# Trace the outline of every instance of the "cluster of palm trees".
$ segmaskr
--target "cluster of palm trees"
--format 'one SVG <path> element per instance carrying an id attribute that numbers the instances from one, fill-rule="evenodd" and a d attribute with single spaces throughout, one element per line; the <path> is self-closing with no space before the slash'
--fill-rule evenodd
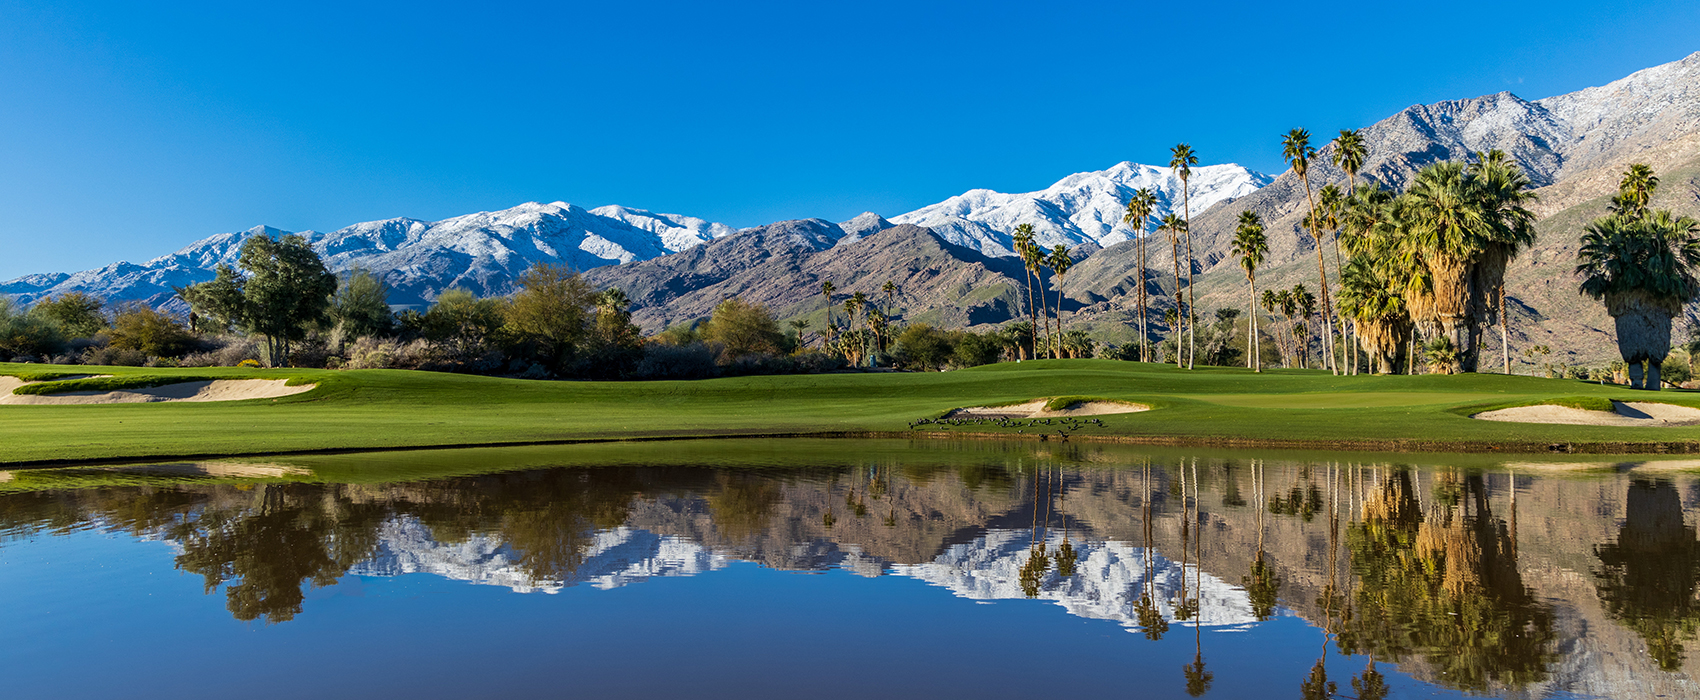
<path id="1" fill-rule="evenodd" d="M 1036 231 L 1031 224 L 1024 223 L 1017 226 L 1013 238 L 1015 251 L 1022 260 L 1027 282 L 1027 304 L 1032 326 L 1040 332 L 1028 334 L 1029 345 L 1027 357 L 1038 358 L 1043 357 L 1060 358 L 1065 356 L 1065 341 L 1074 331 L 1065 333 L 1062 327 L 1062 282 L 1074 262 L 1065 246 L 1057 244 L 1047 253 L 1036 241 Z M 1056 290 L 1056 300 L 1054 308 L 1044 294 L 1045 281 L 1043 272 L 1048 269 L 1052 273 Z M 1035 296 L 1034 281 L 1038 282 L 1039 293 Z"/>
<path id="2" fill-rule="evenodd" d="M 858 291 L 848 296 L 843 303 L 844 322 L 841 327 L 833 314 L 837 286 L 829 280 L 822 282 L 821 292 L 825 300 L 826 324 L 822 334 L 822 347 L 827 353 L 842 357 L 853 366 L 862 366 L 876 354 L 888 351 L 897 330 L 893 315 L 895 297 L 899 290 L 894 281 L 887 280 L 881 289 L 886 299 L 885 308 L 880 308 L 868 294 Z M 803 342 L 802 334 L 808 327 L 808 321 L 800 319 L 791 323 L 799 332 L 799 345 Z"/>
<path id="3" fill-rule="evenodd" d="M 1578 254 L 1577 274 L 1582 277 L 1581 292 L 1603 302 L 1615 323 L 1620 353 L 1627 365 L 1631 388 L 1661 389 L 1660 365 L 1670 351 L 1671 320 L 1700 292 L 1695 270 L 1700 264 L 1700 223 L 1690 217 L 1673 215 L 1669 210 L 1650 210 L 1650 203 L 1660 181 L 1646 164 L 1633 164 L 1623 176 L 1608 215 L 1586 226 Z"/>
<path id="4" fill-rule="evenodd" d="M 1305 129 L 1294 129 L 1282 137 L 1282 154 L 1305 191 L 1306 211 L 1301 223 L 1316 251 L 1319 280 L 1317 297 L 1302 286 L 1258 294 L 1255 275 L 1269 253 L 1263 220 L 1250 210 L 1240 215 L 1231 246 L 1248 281 L 1247 368 L 1261 370 L 1261 334 L 1257 324 L 1258 307 L 1287 316 L 1290 324 L 1274 333 L 1286 365 L 1307 364 L 1309 321 L 1320 311 L 1320 363 L 1335 373 L 1357 374 L 1362 350 L 1379 373 L 1398 371 L 1400 355 L 1411 354 L 1405 370 L 1414 368 L 1417 334 L 1438 338 L 1429 348 L 1438 353 L 1451 353 L 1459 370 L 1476 371 L 1479 328 L 1499 323 L 1504 371 L 1510 372 L 1504 284 L 1505 266 L 1535 239 L 1529 179 L 1505 153 L 1495 150 L 1476 154 L 1471 162 L 1440 162 L 1422 169 L 1403 193 L 1395 193 L 1374 182 L 1357 182 L 1367 154 L 1364 140 L 1357 130 L 1342 130 L 1332 143 L 1331 162 L 1344 173 L 1344 181 L 1313 190 L 1309 175 L 1318 152 Z M 1192 306 L 1189 218 L 1170 213 L 1158 221 L 1175 250 L 1176 308 Z M 1124 221 L 1142 227 L 1154 214 L 1155 196 L 1141 189 L 1130 199 Z M 1184 144 L 1176 147 L 1171 165 L 1184 182 L 1193 152 Z M 1187 353 L 1176 362 L 1190 367 L 1193 355 L 1190 313 L 1173 314 L 1188 339 Z M 1139 316 L 1142 360 L 1148 358 L 1145 348 L 1147 301 L 1141 288 Z M 1180 261 L 1183 243 L 1187 247 L 1186 299 L 1182 300 Z M 1331 270 L 1325 253 L 1331 238 L 1334 258 Z M 1142 269 L 1146 261 L 1143 239 L 1138 252 Z"/>
<path id="5" fill-rule="evenodd" d="M 1170 245 L 1175 277 L 1174 303 L 1171 327 L 1175 331 L 1177 367 L 1193 368 L 1196 355 L 1196 297 L 1193 287 L 1194 259 L 1190 223 L 1190 181 L 1191 167 L 1198 164 L 1197 155 L 1189 144 L 1181 143 L 1172 148 L 1169 166 L 1182 183 L 1183 197 L 1182 214 L 1167 213 L 1157 221 L 1158 228 L 1166 233 Z M 1156 212 L 1158 197 L 1147 188 L 1139 188 L 1130 199 L 1123 216 L 1123 222 L 1136 228 L 1137 254 L 1141 271 L 1147 269 L 1147 227 Z M 1139 356 L 1141 361 L 1152 361 L 1152 349 L 1149 342 L 1148 303 L 1143 277 L 1138 294 L 1139 314 Z M 1187 263 L 1183 277 L 1181 262 L 1183 254 Z M 1184 278 L 1186 285 L 1186 294 L 1183 300 L 1181 284 Z M 1184 351 L 1179 341 L 1183 336 L 1186 340 Z"/>

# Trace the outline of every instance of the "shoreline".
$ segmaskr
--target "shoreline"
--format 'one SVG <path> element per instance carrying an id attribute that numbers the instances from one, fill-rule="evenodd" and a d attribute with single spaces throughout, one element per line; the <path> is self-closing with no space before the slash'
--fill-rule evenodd
<path id="1" fill-rule="evenodd" d="M 1308 450 L 1329 452 L 1430 453 L 1531 455 L 1552 454 L 1654 455 L 1700 454 L 1700 441 L 1628 442 L 1458 441 L 1392 440 L 1318 440 L 1227 437 L 1132 435 L 1078 435 L 1054 441 L 1048 434 L 924 431 L 840 431 L 717 433 L 686 435 L 646 435 L 622 437 L 588 437 L 535 440 L 403 445 L 380 447 L 339 447 L 239 452 L 212 452 L 121 456 L 85 459 L 55 459 L 0 462 L 0 470 L 94 467 L 222 459 L 525 447 L 750 439 L 899 439 L 1107 443 L 1113 444 L 1232 449 Z"/>

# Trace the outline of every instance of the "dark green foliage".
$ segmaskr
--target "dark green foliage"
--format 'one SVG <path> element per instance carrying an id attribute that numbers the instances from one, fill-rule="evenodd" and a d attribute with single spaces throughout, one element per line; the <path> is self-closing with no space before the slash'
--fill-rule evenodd
<path id="1" fill-rule="evenodd" d="M 903 366 L 916 369 L 936 370 L 948 364 L 954 351 L 949 334 L 928 324 L 917 323 L 908 326 L 898 336 L 894 350 L 895 359 Z"/>
<path id="2" fill-rule="evenodd" d="M 326 268 L 317 254 L 300 235 L 287 235 L 276 239 L 266 236 L 255 236 L 243 243 L 238 264 L 246 278 L 227 266 L 220 266 L 213 281 L 177 290 L 198 316 L 206 318 L 216 327 L 233 328 L 265 336 L 267 340 L 264 356 L 270 365 L 286 363 L 291 343 L 305 339 L 309 329 L 327 320 L 338 281 Z"/>
<path id="3" fill-rule="evenodd" d="M 43 315 L 24 312 L 15 305 L 9 297 L 0 296 L 0 356 L 22 356 L 39 358 L 60 351 L 64 345 L 64 337 L 57 323 Z"/>
<path id="4" fill-rule="evenodd" d="M 340 327 L 345 338 L 378 337 L 387 336 L 394 330 L 395 318 L 388 305 L 389 287 L 383 279 L 370 271 L 355 269 L 343 274 L 333 298 L 331 315 L 334 322 Z"/>
<path id="5" fill-rule="evenodd" d="M 73 292 L 40 300 L 31 307 L 30 312 L 41 316 L 54 322 L 68 338 L 85 338 L 93 336 L 108 326 L 108 321 L 103 312 L 104 304 L 102 300 L 81 292 Z"/>
<path id="6" fill-rule="evenodd" d="M 575 358 L 590 331 L 590 318 L 597 301 L 597 292 L 578 274 L 563 266 L 537 264 L 528 269 L 518 280 L 519 289 L 503 309 L 494 300 L 485 300 L 506 317 L 505 330 L 512 339 L 527 346 L 528 353 L 539 363 L 556 370 L 564 368 Z"/>

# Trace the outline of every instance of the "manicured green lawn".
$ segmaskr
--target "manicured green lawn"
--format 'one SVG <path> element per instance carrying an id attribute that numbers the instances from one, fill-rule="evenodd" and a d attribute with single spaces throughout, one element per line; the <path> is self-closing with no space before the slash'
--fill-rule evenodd
<path id="1" fill-rule="evenodd" d="M 79 406 L 0 406 L 0 464 L 28 462 L 570 440 L 576 439 L 820 433 L 910 432 L 909 423 L 957 407 L 1061 396 L 1093 396 L 1148 403 L 1155 411 L 1101 417 L 1106 426 L 1081 429 L 1074 436 L 1180 440 L 1193 443 L 1436 450 L 1535 449 L 1559 442 L 1593 450 L 1647 450 L 1653 442 L 1700 446 L 1700 428 L 1634 428 L 1512 424 L 1472 420 L 1466 415 L 1486 407 L 1606 397 L 1700 405 L 1700 393 L 1641 392 L 1574 381 L 1488 375 L 1393 377 L 1340 377 L 1309 370 L 1277 370 L 1259 375 L 1235 368 L 1203 368 L 1189 372 L 1167 366 L 1100 360 L 1063 360 L 1004 364 L 944 373 L 871 373 L 737 378 L 687 382 L 547 382 L 403 371 L 100 368 L 97 372 L 125 376 L 300 378 L 320 384 L 313 392 L 280 399 L 237 402 Z M 1017 430 L 980 425 L 925 428 L 934 433 L 1013 433 Z M 0 365 L 0 374 L 37 375 L 48 370 L 40 365 Z"/>

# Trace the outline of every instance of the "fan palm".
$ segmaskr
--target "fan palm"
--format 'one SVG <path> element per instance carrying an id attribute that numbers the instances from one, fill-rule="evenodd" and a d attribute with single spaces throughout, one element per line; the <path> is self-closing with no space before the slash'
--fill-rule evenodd
<path id="1" fill-rule="evenodd" d="M 1027 298 L 1031 322 L 1035 331 L 1030 335 L 1030 347 L 1031 357 L 1037 360 L 1037 310 L 1034 302 L 1032 278 L 1034 273 L 1035 262 L 1034 249 L 1034 229 L 1031 224 L 1024 223 L 1017 226 L 1013 238 L 1015 250 L 1022 260 L 1024 269 L 1027 274 Z"/>
<path id="2" fill-rule="evenodd" d="M 1272 316 L 1279 312 L 1280 307 L 1279 298 L 1274 290 L 1265 289 L 1260 298 L 1260 304 L 1264 311 Z M 1279 332 L 1279 325 L 1275 335 L 1283 366 L 1287 368 L 1291 366 L 1285 341 Z"/>
<path id="3" fill-rule="evenodd" d="M 1130 199 L 1123 218 L 1123 222 L 1132 226 L 1136 225 L 1136 243 L 1140 273 L 1138 296 L 1139 310 L 1140 345 L 1140 360 L 1149 363 L 1147 312 L 1148 304 L 1146 292 L 1147 258 L 1147 244 L 1146 227 L 1156 207 L 1157 199 L 1154 193 L 1148 188 L 1139 188 Z"/>
<path id="4" fill-rule="evenodd" d="M 1640 218 L 1645 216 L 1652 197 L 1657 188 L 1659 181 L 1651 167 L 1643 163 L 1631 164 L 1620 181 L 1619 194 L 1613 198 L 1611 209 L 1616 215 L 1632 218 Z"/>
<path id="5" fill-rule="evenodd" d="M 1187 309 L 1195 311 L 1196 298 L 1193 286 L 1193 272 L 1194 262 L 1192 240 L 1190 229 L 1189 179 L 1192 166 L 1197 165 L 1198 159 L 1189 144 L 1182 143 L 1173 147 L 1170 166 L 1183 183 L 1183 219 L 1186 223 L 1185 231 L 1187 263 L 1187 284 L 1188 294 Z M 1196 335 L 1194 325 L 1188 322 L 1188 336 L 1187 369 L 1193 368 Z"/>
<path id="6" fill-rule="evenodd" d="M 1488 233 L 1475 269 L 1477 290 L 1490 296 L 1482 305 L 1490 320 L 1497 320 L 1500 327 L 1503 373 L 1511 374 L 1508 332 L 1509 318 L 1506 312 L 1504 280 L 1507 265 L 1524 249 L 1532 245 L 1535 239 L 1534 214 L 1526 207 L 1537 198 L 1531 190 L 1532 183 L 1519 167 L 1502 151 L 1496 149 L 1477 154 L 1477 162 L 1469 167 L 1471 178 L 1480 197 L 1488 225 Z"/>
<path id="7" fill-rule="evenodd" d="M 1669 211 L 1658 211 L 1636 218 L 1621 215 L 1602 218 L 1587 226 L 1581 241 L 1576 272 L 1583 277 L 1581 293 L 1604 302 L 1615 323 L 1620 354 L 1628 366 L 1632 388 L 1660 389 L 1659 366 L 1669 352 L 1671 320 L 1700 290 L 1695 272 L 1700 263 L 1700 224 L 1694 218 L 1673 216 Z M 1647 376 L 1643 382 L 1641 363 L 1647 364 Z"/>
<path id="8" fill-rule="evenodd" d="M 1333 338 L 1332 325 L 1328 318 L 1329 299 L 1327 275 L 1322 250 L 1322 240 L 1316 226 L 1318 222 L 1315 203 L 1308 179 L 1308 165 L 1317 152 L 1309 144 L 1309 132 L 1301 128 L 1295 128 L 1282 137 L 1283 157 L 1300 180 L 1307 197 L 1309 212 L 1310 233 L 1316 245 L 1325 329 L 1327 336 L 1323 345 L 1325 355 L 1324 362 Z M 1336 363 L 1330 367 L 1338 375 L 1338 367 Z"/>
<path id="9" fill-rule="evenodd" d="M 834 302 L 834 294 L 836 290 L 834 283 L 828 280 L 822 282 L 821 291 L 825 299 L 826 323 L 823 339 L 823 348 L 832 342 L 833 333 L 836 329 L 832 314 L 832 306 Z"/>
<path id="10" fill-rule="evenodd" d="M 1056 314 L 1057 331 L 1055 337 L 1055 356 L 1060 357 L 1062 352 L 1061 341 L 1061 318 L 1063 293 L 1062 286 L 1066 274 L 1072 266 L 1073 261 L 1064 245 L 1056 244 L 1046 261 L 1056 277 L 1057 293 Z"/>
<path id="11" fill-rule="evenodd" d="M 1420 170 L 1405 194 L 1406 257 L 1419 257 L 1430 273 L 1435 313 L 1445 336 L 1451 339 L 1462 371 L 1474 371 L 1474 327 L 1466 319 L 1471 298 L 1471 270 L 1493 233 L 1493 226 L 1476 183 L 1463 163 L 1443 161 Z"/>
<path id="12" fill-rule="evenodd" d="M 1247 276 L 1249 289 L 1248 306 L 1249 325 L 1248 332 L 1248 355 L 1247 366 L 1261 373 L 1261 363 L 1257 325 L 1257 294 L 1255 284 L 1255 272 L 1267 254 L 1268 248 L 1264 227 L 1257 213 L 1245 210 L 1239 216 L 1235 237 L 1232 242 L 1232 252 L 1239 257 L 1241 266 Z"/>
<path id="13" fill-rule="evenodd" d="M 881 291 L 886 295 L 887 303 L 884 314 L 889 318 L 893 315 L 895 294 L 899 291 L 898 285 L 892 280 L 887 280 L 881 288 Z"/>
<path id="14" fill-rule="evenodd" d="M 1188 325 L 1187 320 L 1189 314 L 1185 313 L 1180 285 L 1182 280 L 1180 268 L 1180 239 L 1187 227 L 1186 221 L 1173 213 L 1168 213 L 1161 219 L 1161 226 L 1168 232 L 1172 250 L 1172 259 L 1174 263 L 1175 285 L 1174 302 L 1176 310 L 1178 326 L 1170 324 L 1177 332 L 1177 367 L 1183 367 L 1186 363 L 1180 348 L 1180 335 Z"/>
<path id="15" fill-rule="evenodd" d="M 1343 262 L 1339 237 L 1339 232 L 1346 196 L 1339 187 L 1329 184 L 1319 189 L 1317 195 L 1317 230 L 1327 230 L 1332 232 L 1337 274 L 1343 274 Z M 1351 338 L 1351 326 L 1335 303 L 1333 311 L 1340 324 L 1339 331 L 1341 343 L 1341 351 L 1346 354 L 1345 365 L 1342 371 L 1348 374 L 1356 373 L 1356 355 Z M 1336 354 L 1336 364 L 1340 364 L 1340 359 Z"/>

